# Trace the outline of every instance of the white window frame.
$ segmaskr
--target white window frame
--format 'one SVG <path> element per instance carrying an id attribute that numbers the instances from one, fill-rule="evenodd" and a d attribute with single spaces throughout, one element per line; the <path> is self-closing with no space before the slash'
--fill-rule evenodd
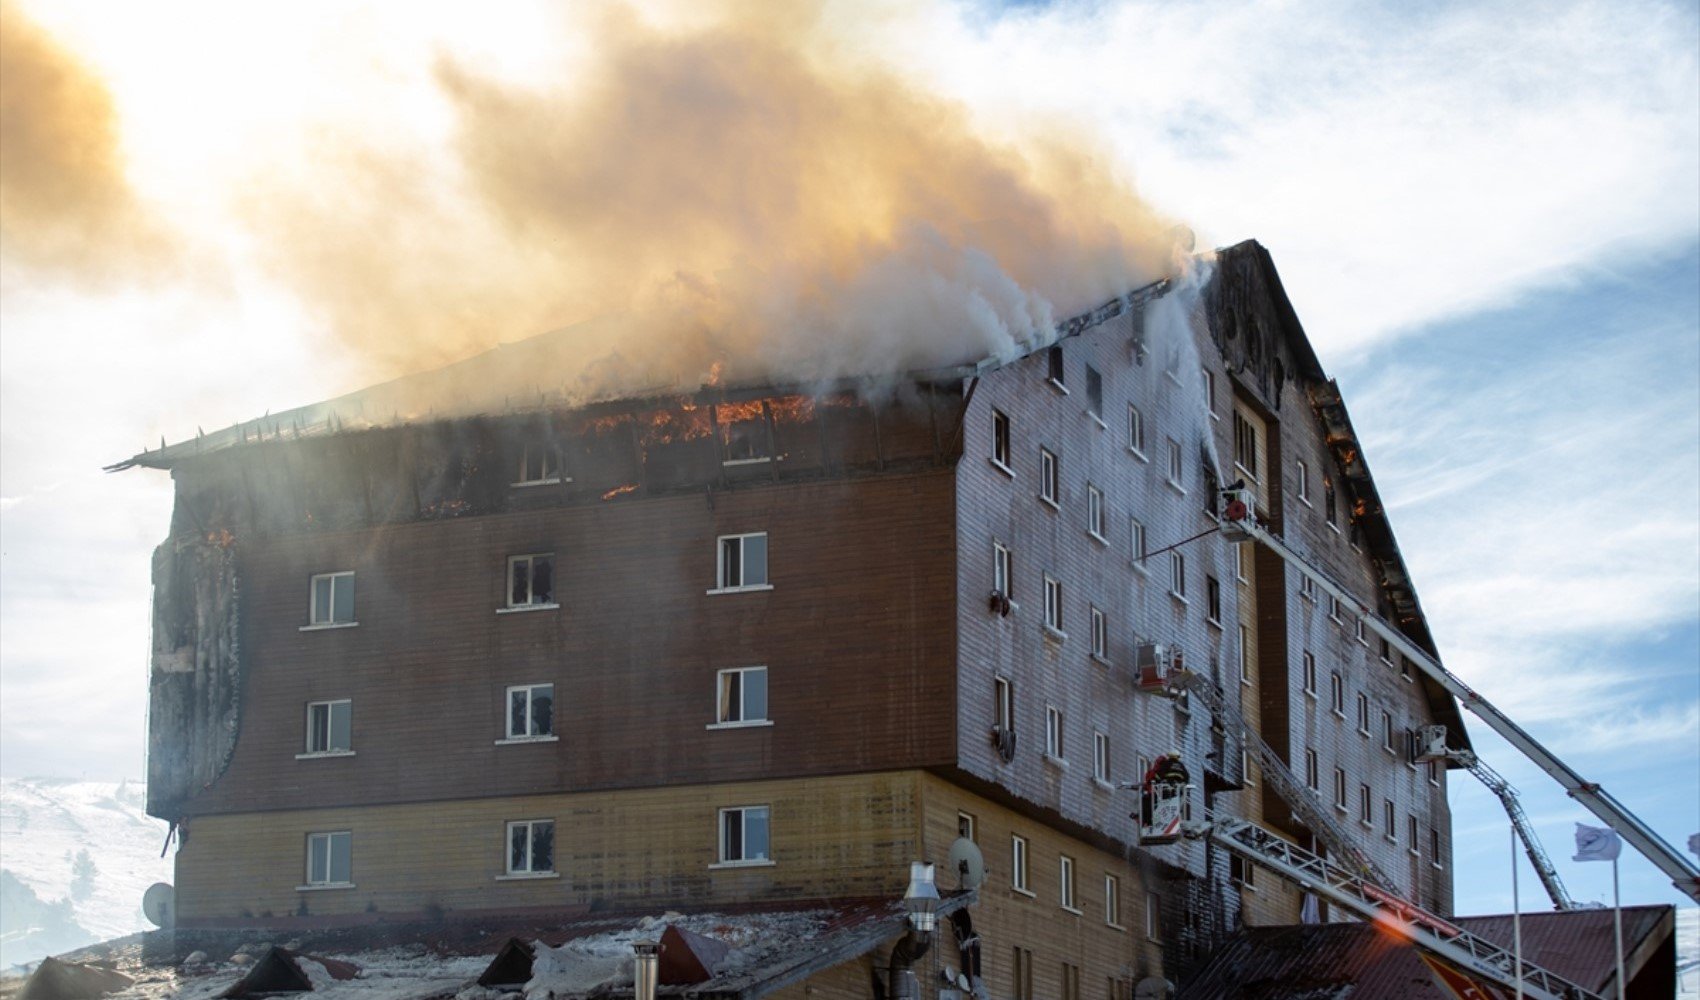
<path id="1" fill-rule="evenodd" d="M 1249 631 L 1244 624 L 1238 626 L 1238 651 L 1240 682 L 1246 686 L 1253 686 L 1249 653 Z"/>
<path id="2" fill-rule="evenodd" d="M 310 759 L 355 756 L 355 751 L 352 746 L 352 699 L 335 699 L 306 703 L 306 727 L 303 752 L 296 755 L 296 759 Z M 342 705 L 347 715 L 348 737 L 348 746 L 339 748 L 331 746 L 334 727 L 335 709 Z M 322 748 L 314 748 L 314 710 L 323 707 L 326 713 L 325 728 L 326 745 Z"/>
<path id="3" fill-rule="evenodd" d="M 557 715 L 554 682 L 539 682 L 506 686 L 502 707 L 504 737 L 496 741 L 496 745 L 507 745 L 524 743 L 557 742 L 559 738 L 555 725 Z M 535 719 L 535 691 L 548 688 L 551 706 L 549 731 L 545 733 L 530 733 Z M 524 732 L 518 733 L 513 732 L 513 698 L 516 692 L 524 692 L 526 698 L 525 707 Z"/>
<path id="4" fill-rule="evenodd" d="M 1238 583 L 1246 584 L 1250 582 L 1245 571 L 1246 560 L 1245 555 L 1247 548 L 1256 543 L 1244 542 L 1234 544 L 1230 547 L 1233 553 L 1233 566 L 1235 578 Z"/>
<path id="5" fill-rule="evenodd" d="M 298 891 L 337 889 L 351 889 L 355 887 L 352 875 L 352 830 L 347 830 L 307 832 L 305 839 L 305 876 L 303 884 L 297 887 Z M 334 856 L 338 842 L 343 844 L 348 856 L 348 879 L 333 882 L 330 876 L 335 867 Z M 313 846 L 316 841 L 323 841 L 325 845 L 325 869 L 320 878 L 313 870 Z"/>
<path id="6" fill-rule="evenodd" d="M 977 818 L 972 814 L 962 811 L 958 811 L 958 829 L 959 837 L 977 843 Z"/>
<path id="7" fill-rule="evenodd" d="M 1391 755 L 1398 756 L 1398 751 L 1396 745 L 1394 720 L 1390 712 L 1385 709 L 1381 710 L 1383 749 Z"/>
<path id="8" fill-rule="evenodd" d="M 1029 880 L 1029 845 L 1027 839 L 1017 834 L 1011 834 L 1011 890 L 1032 897 Z"/>
<path id="9" fill-rule="evenodd" d="M 1215 409 L 1216 389 L 1216 383 L 1215 374 L 1207 368 L 1201 368 L 1202 386 L 1206 411 L 1213 421 L 1220 421 L 1220 416 Z"/>
<path id="10" fill-rule="evenodd" d="M 1318 754 L 1314 749 L 1306 747 L 1305 752 L 1305 773 L 1306 787 L 1313 792 L 1320 795 L 1320 768 Z"/>
<path id="11" fill-rule="evenodd" d="M 1001 543 L 993 542 L 994 570 L 993 590 L 1013 601 L 1013 560 L 1011 548 Z"/>
<path id="12" fill-rule="evenodd" d="M 1108 663 L 1107 648 L 1108 629 L 1106 612 L 1094 605 L 1090 609 L 1090 624 L 1091 656 L 1101 662 Z"/>
<path id="13" fill-rule="evenodd" d="M 1044 598 L 1043 619 L 1044 627 L 1050 632 L 1060 637 L 1065 637 L 1062 601 L 1063 601 L 1062 586 L 1059 580 L 1048 573 L 1043 573 Z"/>
<path id="14" fill-rule="evenodd" d="M 1212 574 L 1206 573 L 1206 593 L 1205 616 L 1206 622 L 1219 629 L 1223 626 L 1221 611 L 1223 601 L 1221 582 Z"/>
<path id="15" fill-rule="evenodd" d="M 1145 525 L 1137 517 L 1129 517 L 1130 531 L 1130 558 L 1134 569 L 1139 573 L 1148 575 L 1149 571 L 1147 562 L 1146 531 Z"/>
<path id="16" fill-rule="evenodd" d="M 1094 730 L 1094 780 L 1107 785 L 1112 783 L 1111 764 L 1111 751 L 1109 735 L 1101 730 Z"/>
<path id="17" fill-rule="evenodd" d="M 552 819 L 511 820 L 504 824 L 503 853 L 504 880 L 516 880 L 558 878 L 559 874 L 554 865 L 554 829 L 557 823 Z M 550 827 L 551 850 L 550 867 L 541 869 L 534 867 L 535 829 L 541 826 Z M 521 827 L 525 830 L 525 868 L 514 868 L 512 851 L 514 832 Z"/>
<path id="18" fill-rule="evenodd" d="M 759 537 L 768 540 L 768 531 L 721 535 L 716 538 L 716 586 L 706 592 L 711 595 L 764 591 L 772 591 L 770 567 L 771 543 L 764 544 L 764 554 L 761 583 L 744 583 L 748 577 L 747 568 L 746 539 Z M 739 556 L 738 562 L 739 582 L 733 585 L 729 580 L 725 557 L 727 542 L 738 542 Z"/>
<path id="19" fill-rule="evenodd" d="M 503 585 L 505 607 L 497 609 L 498 613 L 525 612 L 558 609 L 559 605 L 555 593 L 559 588 L 558 565 L 553 552 L 537 552 L 514 555 L 506 558 Z M 538 560 L 549 560 L 552 592 L 548 601 L 536 601 L 529 599 L 536 596 L 535 568 Z M 513 580 L 516 566 L 522 563 L 527 566 L 527 602 L 514 601 Z"/>
<path id="20" fill-rule="evenodd" d="M 1333 783 L 1333 804 L 1338 811 L 1345 813 L 1349 810 L 1348 800 L 1349 784 L 1348 776 L 1343 768 L 1336 766 L 1334 770 Z"/>
<path id="21" fill-rule="evenodd" d="M 774 724 L 770 716 L 771 702 L 771 692 L 768 682 L 768 667 L 764 665 L 721 669 L 716 672 L 714 714 L 715 721 L 705 727 L 712 730 L 767 727 Z M 764 713 L 758 717 L 750 717 L 748 707 L 749 675 L 760 675 L 763 691 Z M 738 699 L 740 703 L 736 708 L 736 718 L 728 718 L 725 694 L 728 675 L 738 675 Z"/>
<path id="22" fill-rule="evenodd" d="M 1307 463 L 1300 458 L 1296 463 L 1296 498 L 1307 507 L 1313 506 L 1310 496 L 1309 471 Z"/>
<path id="23" fill-rule="evenodd" d="M 517 488 L 559 484 L 571 481 L 570 477 L 564 477 L 560 449 L 551 445 L 534 443 L 527 443 L 522 448 L 515 480 L 510 485 Z M 542 460 L 539 464 L 539 476 L 529 476 L 532 457 L 540 452 Z"/>
<path id="24" fill-rule="evenodd" d="M 1409 840 L 1408 851 L 1413 857 L 1420 857 L 1420 828 L 1418 818 L 1413 814 L 1408 814 L 1408 836 Z"/>
<path id="25" fill-rule="evenodd" d="M 1383 835 L 1388 842 L 1397 844 L 1397 813 L 1395 803 L 1390 799 L 1384 798 L 1383 821 Z"/>
<path id="26" fill-rule="evenodd" d="M 1357 711 L 1357 730 L 1360 735 L 1367 738 L 1371 735 L 1370 728 L 1370 709 L 1368 695 L 1362 691 L 1356 695 Z"/>
<path id="27" fill-rule="evenodd" d="M 1077 895 L 1074 875 L 1075 871 L 1074 861 L 1070 856 L 1059 854 L 1059 904 L 1062 909 L 1077 915 L 1081 913 L 1077 906 Z"/>
<path id="28" fill-rule="evenodd" d="M 1234 468 L 1244 475 L 1247 481 L 1254 483 L 1258 481 L 1261 464 L 1258 460 L 1258 428 L 1239 409 L 1235 409 L 1233 430 Z M 1242 455 L 1243 446 L 1249 444 L 1249 454 Z M 1245 458 L 1251 459 L 1252 466 L 1245 465 Z"/>
<path id="29" fill-rule="evenodd" d="M 1012 428 L 1010 419 L 1007 414 L 996 408 L 992 408 L 992 453 L 990 457 L 991 465 L 1013 478 L 1014 472 L 1011 463 Z"/>
<path id="30" fill-rule="evenodd" d="M 1090 482 L 1087 486 L 1087 521 L 1087 534 L 1100 543 L 1107 543 L 1104 493 Z"/>
<path id="31" fill-rule="evenodd" d="M 1359 821 L 1362 826 L 1370 829 L 1374 828 L 1373 792 L 1367 783 L 1360 783 L 1359 810 Z"/>
<path id="32" fill-rule="evenodd" d="M 1355 619 L 1355 637 L 1358 643 L 1366 647 L 1369 645 L 1366 621 L 1362 616 Z"/>
<path id="33" fill-rule="evenodd" d="M 1330 711 L 1340 719 L 1345 719 L 1345 692 L 1344 679 L 1338 671 L 1331 671 L 1330 704 Z"/>
<path id="34" fill-rule="evenodd" d="M 766 804 L 723 807 L 717 810 L 716 819 L 717 855 L 718 861 L 710 868 L 762 867 L 775 865 L 772 855 L 772 827 L 771 806 Z M 726 831 L 727 816 L 733 813 L 739 814 L 740 850 L 747 852 L 749 839 L 749 820 L 753 814 L 760 814 L 767 822 L 767 853 L 756 857 L 745 855 L 735 858 L 729 858 Z"/>
<path id="35" fill-rule="evenodd" d="M 1309 650 L 1301 650 L 1301 674 L 1302 692 L 1314 700 L 1318 698 L 1317 677 L 1317 668 L 1315 656 Z"/>
<path id="36" fill-rule="evenodd" d="M 1063 712 L 1058 706 L 1047 704 L 1046 719 L 1045 755 L 1048 759 L 1058 762 L 1066 762 L 1064 750 L 1065 730 L 1065 720 Z"/>
<path id="37" fill-rule="evenodd" d="M 1171 437 L 1166 439 L 1167 443 L 1167 455 L 1166 482 L 1183 495 L 1187 493 L 1184 483 L 1185 466 L 1184 461 L 1184 453 L 1179 442 Z"/>
<path id="38" fill-rule="evenodd" d="M 1188 603 L 1186 592 L 1186 567 L 1184 554 L 1177 550 L 1172 550 L 1168 553 L 1170 558 L 1170 582 L 1169 595 L 1184 604 Z"/>
<path id="39" fill-rule="evenodd" d="M 1013 691 L 1013 682 L 1005 677 L 997 675 L 994 679 L 994 694 L 996 713 L 996 723 L 999 728 L 1014 733 L 1015 721 L 1015 701 Z"/>
<path id="40" fill-rule="evenodd" d="M 1040 446 L 1040 491 L 1038 497 L 1041 501 L 1056 509 L 1060 509 L 1060 463 L 1057 455 L 1048 448 Z"/>
<path id="41" fill-rule="evenodd" d="M 1299 591 L 1301 597 L 1314 603 L 1318 600 L 1314 578 L 1300 572 L 1300 586 Z"/>
<path id="42" fill-rule="evenodd" d="M 1103 419 L 1103 380 L 1101 371 L 1089 363 L 1085 366 L 1085 382 L 1087 398 L 1086 407 L 1087 414 L 1102 427 L 1105 426 Z"/>
<path id="43" fill-rule="evenodd" d="M 1344 604 L 1336 595 L 1329 594 L 1329 619 L 1338 624 L 1344 624 Z"/>
<path id="44" fill-rule="evenodd" d="M 1142 461 L 1149 461 L 1145 451 L 1146 443 L 1143 413 L 1136 405 L 1130 403 L 1128 407 L 1128 450 Z"/>
<path id="45" fill-rule="evenodd" d="M 1104 890 L 1104 900 L 1105 904 L 1104 917 L 1106 925 L 1117 930 L 1126 930 L 1120 923 L 1121 912 L 1120 897 L 1120 884 L 1119 879 L 1115 874 L 1105 873 Z"/>
<path id="46" fill-rule="evenodd" d="M 1161 941 L 1161 902 L 1160 897 L 1157 893 L 1147 892 L 1145 903 L 1145 937 L 1154 942 Z"/>
<path id="47" fill-rule="evenodd" d="M 336 618 L 336 596 L 338 589 L 338 582 L 346 579 L 350 588 L 355 585 L 355 571 L 335 571 L 326 573 L 315 574 L 310 577 L 309 596 L 309 623 L 301 627 L 300 631 L 308 631 L 354 627 L 358 625 L 357 607 L 351 607 L 352 617 L 345 620 Z M 328 605 L 330 617 L 323 620 L 319 619 L 316 598 L 319 581 L 326 580 L 330 589 Z M 356 601 L 359 594 L 356 589 Z"/>

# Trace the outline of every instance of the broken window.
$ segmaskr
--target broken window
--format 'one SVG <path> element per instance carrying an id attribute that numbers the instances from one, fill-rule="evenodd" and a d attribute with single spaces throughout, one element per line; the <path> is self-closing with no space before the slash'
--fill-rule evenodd
<path id="1" fill-rule="evenodd" d="M 508 591 L 508 607 L 554 606 L 553 579 L 553 553 L 538 553 L 510 557 L 508 561 L 509 586 Z"/>
<path id="2" fill-rule="evenodd" d="M 719 537 L 718 590 L 730 590 L 764 588 L 768 587 L 767 560 L 767 533 L 753 533 Z"/>
<path id="3" fill-rule="evenodd" d="M 1049 380 L 1058 387 L 1062 387 L 1066 384 L 1065 377 L 1063 350 L 1059 344 L 1050 348 L 1047 353 L 1047 370 Z"/>
<path id="4" fill-rule="evenodd" d="M 1230 854 L 1230 878 L 1232 882 L 1247 888 L 1253 888 L 1255 867 L 1253 864 L 1236 854 Z"/>
<path id="5" fill-rule="evenodd" d="M 1216 395 L 1215 377 L 1213 372 L 1207 369 L 1201 369 L 1202 381 L 1202 388 L 1205 409 L 1212 419 L 1219 419 L 1214 407 Z"/>
<path id="6" fill-rule="evenodd" d="M 1128 449 L 1143 458 L 1145 449 L 1145 430 L 1142 412 L 1135 406 L 1130 404 L 1128 408 Z"/>
<path id="7" fill-rule="evenodd" d="M 526 444 L 522 449 L 518 465 L 516 481 L 511 485 L 520 486 L 553 484 L 562 482 L 562 465 L 560 453 L 554 446 L 535 441 Z"/>
<path id="8" fill-rule="evenodd" d="M 732 464 L 766 462 L 770 460 L 771 450 L 764 402 L 758 401 L 720 404 L 715 408 L 724 464 Z"/>
<path id="9" fill-rule="evenodd" d="M 1314 579 L 1306 575 L 1301 574 L 1300 579 L 1300 595 L 1312 601 L 1317 600 L 1316 591 L 1316 585 Z"/>
<path id="10" fill-rule="evenodd" d="M 506 735 L 508 739 L 526 739 L 553 736 L 553 684 L 531 684 L 507 688 L 508 702 L 508 715 Z"/>
<path id="11" fill-rule="evenodd" d="M 525 820 L 506 823 L 508 845 L 507 874 L 513 876 L 553 874 L 554 820 Z"/>
<path id="12" fill-rule="evenodd" d="M 309 755 L 351 753 L 351 700 L 340 700 L 311 703 L 307 707 L 307 724 L 305 753 Z"/>
<path id="13" fill-rule="evenodd" d="M 355 573 L 350 571 L 314 575 L 311 579 L 310 596 L 310 625 L 319 626 L 353 624 L 355 620 Z"/>
<path id="14" fill-rule="evenodd" d="M 1331 476 L 1324 475 L 1324 511 L 1327 524 L 1336 525 L 1336 492 Z"/>
<path id="15" fill-rule="evenodd" d="M 750 667 L 722 670 L 718 672 L 717 723 L 723 725 L 760 723 L 768 721 L 767 708 L 767 667 Z"/>
<path id="16" fill-rule="evenodd" d="M 352 885 L 351 859 L 352 831 L 335 832 L 309 833 L 307 837 L 307 859 L 305 884 L 314 887 L 327 887 Z"/>
<path id="17" fill-rule="evenodd" d="M 721 864 L 743 864 L 769 861 L 769 806 L 745 806 L 720 809 L 720 839 L 719 860 Z"/>
<path id="18" fill-rule="evenodd" d="M 1040 498 L 1053 506 L 1059 505 L 1060 487 L 1060 474 L 1059 461 L 1056 455 L 1047 449 L 1041 447 L 1041 469 Z"/>
<path id="19" fill-rule="evenodd" d="M 1089 534 L 1099 541 L 1103 541 L 1105 536 L 1105 506 L 1103 492 L 1095 486 L 1088 485 L 1087 489 L 1088 499 L 1088 521 L 1087 530 Z"/>
<path id="20" fill-rule="evenodd" d="M 1099 371 L 1091 365 L 1086 365 L 1087 409 L 1088 413 L 1101 419 L 1103 407 L 1102 377 Z"/>
<path id="21" fill-rule="evenodd" d="M 992 433 L 993 439 L 991 461 L 1006 472 L 1010 471 L 1011 459 L 1010 418 L 1000 410 L 992 409 Z"/>

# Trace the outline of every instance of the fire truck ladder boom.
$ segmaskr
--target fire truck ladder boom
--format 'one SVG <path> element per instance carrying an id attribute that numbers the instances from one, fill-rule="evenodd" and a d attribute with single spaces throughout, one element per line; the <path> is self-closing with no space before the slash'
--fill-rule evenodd
<path id="1" fill-rule="evenodd" d="M 1451 751 L 1450 756 L 1459 762 L 1500 800 L 1543 887 L 1557 910 L 1572 910 L 1577 908 L 1564 886 L 1555 867 L 1543 847 L 1520 803 L 1516 788 L 1473 753 L 1466 751 Z"/>
<path id="2" fill-rule="evenodd" d="M 1225 538 L 1245 537 L 1262 543 L 1362 620 L 1365 626 L 1384 639 L 1485 723 L 1564 787 L 1568 793 L 1597 816 L 1669 876 L 1678 890 L 1700 903 L 1700 870 L 1599 785 L 1584 779 L 1487 700 L 1443 667 L 1437 660 L 1380 617 L 1257 522 L 1247 506 L 1237 499 L 1226 506 L 1237 509 L 1240 518 L 1222 520 Z"/>
<path id="3" fill-rule="evenodd" d="M 1524 960 L 1519 964 L 1513 952 L 1476 936 L 1384 890 L 1343 867 L 1330 862 L 1244 820 L 1230 819 L 1185 825 L 1183 835 L 1193 839 L 1205 839 L 1357 915 L 1375 925 L 1395 931 L 1410 942 L 1467 974 L 1483 977 L 1513 990 L 1520 984 L 1524 996 L 1541 1000 L 1601 1000 L 1600 996 Z"/>

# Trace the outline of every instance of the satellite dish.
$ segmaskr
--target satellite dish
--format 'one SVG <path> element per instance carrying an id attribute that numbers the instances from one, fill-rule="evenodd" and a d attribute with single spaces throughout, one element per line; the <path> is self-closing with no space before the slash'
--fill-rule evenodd
<path id="1" fill-rule="evenodd" d="M 960 888 L 972 890 L 980 887 L 985 878 L 985 868 L 983 856 L 979 848 L 973 841 L 966 838 L 959 838 L 953 842 L 948 855 L 948 866 L 958 874 Z"/>
<path id="2" fill-rule="evenodd" d="M 144 916 L 157 927 L 164 929 L 173 928 L 175 921 L 175 890 L 170 884 L 161 882 L 152 884 L 144 893 L 141 903 Z"/>
<path id="3" fill-rule="evenodd" d="M 1166 1000 L 1173 996 L 1174 987 L 1172 983 L 1159 976 L 1150 976 L 1141 980 L 1135 987 L 1134 996 L 1135 1000 Z"/>

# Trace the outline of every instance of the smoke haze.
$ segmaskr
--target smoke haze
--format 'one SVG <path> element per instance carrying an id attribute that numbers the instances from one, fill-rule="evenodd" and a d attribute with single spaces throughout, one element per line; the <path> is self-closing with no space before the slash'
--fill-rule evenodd
<path id="1" fill-rule="evenodd" d="M 342 342 L 386 375 L 430 368 L 495 345 L 598 316 L 619 316 L 584 345 L 583 365 L 667 365 L 688 379 L 723 360 L 728 379 L 880 374 L 1010 353 L 1049 334 L 1053 321 L 1167 274 L 1176 266 L 1173 225 L 1139 199 L 1111 160 L 1081 136 L 1056 133 L 998 143 L 978 133 L 965 112 L 859 55 L 841 10 L 809 5 L 777 18 L 770 5 L 731 3 L 678 25 L 619 7 L 559 28 L 561 49 L 588 53 L 540 79 L 500 79 L 440 52 L 432 75 L 453 116 L 445 141 L 373 142 L 346 131 L 323 130 L 310 171 L 258 179 L 243 212 L 262 239 L 268 262 Z"/>

